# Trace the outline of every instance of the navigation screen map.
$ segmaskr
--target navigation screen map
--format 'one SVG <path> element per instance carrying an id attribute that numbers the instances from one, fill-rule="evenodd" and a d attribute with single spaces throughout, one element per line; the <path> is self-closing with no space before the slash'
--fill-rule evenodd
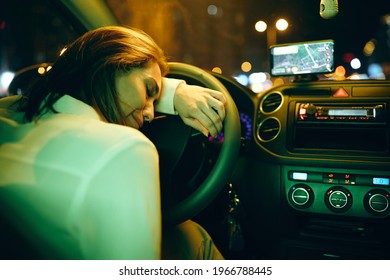
<path id="1" fill-rule="evenodd" d="M 325 41 L 315 41 L 299 43 L 279 45 L 276 45 L 270 48 L 271 60 L 271 74 L 274 76 L 279 76 L 296 75 L 309 74 L 330 73 L 334 71 L 334 61 L 333 57 L 334 49 L 334 42 L 330 39 Z"/>

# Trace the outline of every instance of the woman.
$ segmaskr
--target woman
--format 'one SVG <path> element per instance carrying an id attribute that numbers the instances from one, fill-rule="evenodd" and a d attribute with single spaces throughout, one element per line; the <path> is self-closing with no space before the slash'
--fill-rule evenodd
<path id="1" fill-rule="evenodd" d="M 222 93 L 200 87 L 187 85 L 184 81 L 162 78 L 168 71 L 166 59 L 162 51 L 148 35 L 139 30 L 116 26 L 100 28 L 86 33 L 69 46 L 42 80 L 35 84 L 26 96 L 13 96 L 0 100 L 0 209 L 8 223 L 17 230 L 33 249 L 34 257 L 48 259 L 156 259 L 161 258 L 161 220 L 158 157 L 155 147 L 138 129 L 142 127 L 144 121 L 153 121 L 155 108 L 164 113 L 178 113 L 184 122 L 205 134 L 216 135 L 222 128 L 225 98 Z M 207 234 L 200 226 L 192 222 L 186 222 L 173 231 L 176 238 L 182 238 L 183 243 L 174 242 L 179 246 L 163 254 L 166 258 L 223 258 Z"/>

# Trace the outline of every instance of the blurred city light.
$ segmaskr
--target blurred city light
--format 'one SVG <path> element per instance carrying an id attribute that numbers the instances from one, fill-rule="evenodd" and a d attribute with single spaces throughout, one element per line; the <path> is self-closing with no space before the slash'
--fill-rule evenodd
<path id="1" fill-rule="evenodd" d="M 219 67 L 214 67 L 212 70 L 212 72 L 219 73 L 217 74 L 222 74 L 222 69 Z"/>
<path id="2" fill-rule="evenodd" d="M 211 16 L 221 17 L 223 14 L 223 12 L 222 8 L 218 7 L 215 5 L 209 5 L 207 8 L 207 13 Z"/>
<path id="3" fill-rule="evenodd" d="M 6 71 L 0 74 L 0 95 L 3 95 L 3 91 L 4 93 L 8 88 L 11 82 L 15 75 L 15 73 L 8 71 Z"/>
<path id="4" fill-rule="evenodd" d="M 263 21 L 260 21 L 256 22 L 255 26 L 255 30 L 259 32 L 263 32 L 266 31 L 267 27 L 267 23 Z"/>
<path id="5" fill-rule="evenodd" d="M 217 6 L 213 5 L 209 5 L 207 9 L 208 14 L 211 15 L 216 15 L 218 13 L 218 9 Z"/>
<path id="6" fill-rule="evenodd" d="M 244 74 L 241 74 L 239 75 L 235 77 L 234 77 L 236 81 L 242 85 L 247 86 L 249 85 L 249 80 L 248 76 Z"/>
<path id="7" fill-rule="evenodd" d="M 278 19 L 276 22 L 275 27 L 276 25 L 276 27 L 279 31 L 283 31 L 287 29 L 289 25 L 287 21 L 288 20 L 282 19 Z"/>
<path id="8" fill-rule="evenodd" d="M 368 72 L 369 78 L 374 79 L 386 79 L 384 74 L 383 69 L 381 65 L 377 63 L 373 63 L 368 66 Z"/>
<path id="9" fill-rule="evenodd" d="M 346 69 L 342 66 L 337 66 L 335 70 L 334 75 L 333 75 L 335 80 L 344 80 L 345 78 L 346 73 Z"/>
<path id="10" fill-rule="evenodd" d="M 363 52 L 365 56 L 371 56 L 373 53 L 376 47 L 375 40 L 372 40 L 368 41 L 365 45 L 363 49 Z"/>
<path id="11" fill-rule="evenodd" d="M 350 63 L 351 67 L 351 68 L 355 69 L 355 70 L 360 68 L 361 67 L 361 63 L 359 59 L 357 58 L 353 58 L 355 59 L 352 59 Z"/>
<path id="12" fill-rule="evenodd" d="M 278 19 L 275 24 L 276 29 L 280 31 L 283 31 L 287 29 L 289 25 L 288 21 L 282 18 L 280 19 Z M 255 25 L 255 30 L 259 32 L 262 32 L 266 31 L 268 26 L 266 22 L 261 20 L 259 21 L 257 21 Z"/>
<path id="13" fill-rule="evenodd" d="M 246 61 L 245 63 L 244 61 L 241 65 L 241 70 L 244 72 L 248 72 L 252 69 L 252 65 L 251 63 Z"/>
<path id="14" fill-rule="evenodd" d="M 256 93 L 258 93 L 266 90 L 272 87 L 273 84 L 271 80 L 270 81 L 270 77 L 269 73 L 261 72 L 256 72 L 249 75 L 249 87 Z"/>

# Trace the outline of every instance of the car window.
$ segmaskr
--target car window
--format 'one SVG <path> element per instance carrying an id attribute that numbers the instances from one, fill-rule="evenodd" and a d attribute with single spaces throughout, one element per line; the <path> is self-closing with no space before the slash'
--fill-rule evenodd
<path id="1" fill-rule="evenodd" d="M 17 0 L 15 1 L 8 1 L 5 5 L 5 9 L 0 8 L 0 58 L 1 63 L 0 66 L 0 97 L 5 95 L 7 90 L 8 85 L 15 73 L 25 68 L 36 64 L 53 62 L 63 47 L 68 43 L 74 40 L 78 35 L 68 21 L 64 19 L 62 14 L 45 0 L 23 1 Z"/>
<path id="2" fill-rule="evenodd" d="M 344 79 L 348 78 L 367 79 L 384 79 L 389 76 L 389 37 L 388 33 L 390 18 L 388 7 L 384 1 L 373 1 L 372 5 L 360 0 L 352 1 L 339 1 L 339 12 L 334 18 L 325 19 L 320 16 L 320 1 L 294 0 L 262 0 L 228 1 L 146 0 L 142 1 L 134 0 L 123 1 L 119 0 L 106 0 L 121 23 L 143 29 L 153 36 L 173 60 L 194 64 L 202 68 L 219 72 L 227 76 L 241 77 L 243 82 L 249 84 L 249 77 L 275 80 L 269 77 L 270 68 L 269 49 L 270 45 L 307 41 L 331 39 L 335 41 L 335 63 L 336 75 L 321 76 L 325 79 Z M 285 31 L 278 31 L 273 25 L 282 17 L 289 23 Z M 260 27 L 255 25 L 263 21 L 269 27 L 263 32 L 259 32 Z M 264 90 L 265 85 L 256 90 Z"/>

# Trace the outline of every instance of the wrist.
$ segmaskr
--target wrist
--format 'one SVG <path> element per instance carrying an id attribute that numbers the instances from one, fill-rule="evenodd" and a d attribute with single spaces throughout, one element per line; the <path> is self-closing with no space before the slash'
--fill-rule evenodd
<path id="1" fill-rule="evenodd" d="M 161 98 L 160 99 L 157 103 L 155 108 L 158 112 L 162 113 L 173 114 L 177 114 L 174 104 L 174 99 L 180 84 L 185 84 L 185 81 L 183 80 L 176 79 L 163 77 L 162 86 Z"/>

